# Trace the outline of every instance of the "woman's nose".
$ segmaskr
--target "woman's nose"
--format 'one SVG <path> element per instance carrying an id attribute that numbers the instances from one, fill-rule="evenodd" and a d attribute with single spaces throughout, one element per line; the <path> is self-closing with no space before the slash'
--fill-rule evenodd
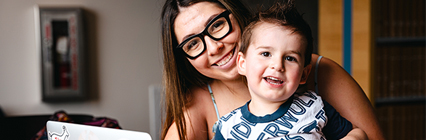
<path id="1" fill-rule="evenodd" d="M 204 36 L 204 39 L 206 43 L 207 50 L 209 55 L 213 55 L 218 54 L 223 50 L 224 46 L 224 44 L 222 42 L 213 40 L 213 39 L 208 36 Z"/>

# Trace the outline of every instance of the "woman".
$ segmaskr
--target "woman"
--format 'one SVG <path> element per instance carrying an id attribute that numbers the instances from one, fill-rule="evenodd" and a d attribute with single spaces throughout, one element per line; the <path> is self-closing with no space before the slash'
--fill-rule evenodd
<path id="1" fill-rule="evenodd" d="M 162 132 L 162 139 L 210 139 L 214 136 L 213 127 L 219 117 L 243 105 L 251 98 L 242 76 L 238 74 L 235 62 L 242 30 L 246 26 L 249 12 L 239 0 L 167 0 L 162 10 L 162 35 L 164 62 L 164 73 L 163 84 L 165 88 L 166 116 Z M 317 91 L 321 96 L 346 118 L 365 132 L 370 139 L 383 139 L 378 123 L 374 115 L 372 107 L 362 90 L 354 80 L 337 64 L 327 58 L 319 59 L 319 55 L 313 55 L 311 62 L 313 71 L 318 68 L 317 72 L 311 72 L 306 85 L 308 89 Z M 317 87 L 314 85 L 317 77 Z"/>

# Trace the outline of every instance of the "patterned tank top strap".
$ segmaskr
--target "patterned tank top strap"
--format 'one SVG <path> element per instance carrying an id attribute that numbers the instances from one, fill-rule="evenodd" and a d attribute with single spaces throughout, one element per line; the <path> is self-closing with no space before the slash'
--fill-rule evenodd
<path id="1" fill-rule="evenodd" d="M 216 104 L 214 96 L 210 85 L 208 84 L 207 84 L 209 91 L 209 92 L 211 96 L 212 100 L 216 113 L 218 119 L 220 119 L 219 114 L 217 107 L 217 104 Z"/>
<path id="2" fill-rule="evenodd" d="M 218 119 L 213 126 L 212 130 L 214 134 L 215 132 L 216 134 L 217 127 L 218 127 L 217 125 L 218 121 L 220 118 L 219 113 L 217 108 L 217 104 L 216 104 L 214 96 L 210 85 L 208 84 L 210 83 L 207 83 L 208 89 L 211 96 L 212 100 L 216 113 Z"/>
<path id="3" fill-rule="evenodd" d="M 318 75 L 317 77 L 318 73 L 318 69 L 319 63 L 321 59 L 323 56 L 319 56 L 316 62 L 315 67 L 315 71 L 314 75 L 315 79 L 314 77 L 315 87 L 315 91 L 318 95 L 319 94 L 318 89 L 318 77 L 317 79 Z"/>

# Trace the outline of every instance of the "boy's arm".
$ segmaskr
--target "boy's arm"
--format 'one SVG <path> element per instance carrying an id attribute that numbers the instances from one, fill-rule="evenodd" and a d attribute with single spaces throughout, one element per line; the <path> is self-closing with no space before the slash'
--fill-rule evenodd
<path id="1" fill-rule="evenodd" d="M 360 134 L 359 130 L 361 130 L 362 129 L 356 130 L 354 131 L 355 126 L 350 122 L 339 114 L 332 106 L 325 101 L 324 102 L 323 100 L 325 113 L 328 119 L 326 124 L 322 130 L 323 133 L 326 138 L 327 139 L 331 140 L 335 140 L 342 139 L 348 136 L 349 139 L 352 136 L 359 136 Z"/>
<path id="2" fill-rule="evenodd" d="M 342 140 L 368 140 L 368 138 L 366 134 L 362 129 L 358 128 L 357 129 L 354 125 L 354 129 L 351 130 L 346 136 L 341 139 Z"/>

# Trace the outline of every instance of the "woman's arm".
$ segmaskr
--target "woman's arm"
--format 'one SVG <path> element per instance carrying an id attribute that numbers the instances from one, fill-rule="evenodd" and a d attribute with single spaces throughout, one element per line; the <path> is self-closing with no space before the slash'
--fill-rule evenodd
<path id="1" fill-rule="evenodd" d="M 378 121 L 373 111 L 373 108 L 365 94 L 361 88 L 353 78 L 339 65 L 333 61 L 327 58 L 322 58 L 318 67 L 318 93 L 339 112 L 339 113 L 353 124 L 366 133 L 369 139 L 374 140 L 383 140 L 384 138 L 381 130 L 378 124 Z M 319 55 L 313 55 L 312 60 L 313 67 L 314 66 Z M 315 75 L 315 68 L 313 68 L 311 74 L 312 75 Z M 310 88 L 312 90 L 314 86 L 311 85 Z M 309 77 L 313 79 L 313 76 Z M 312 84 L 313 82 L 309 83 Z"/>

